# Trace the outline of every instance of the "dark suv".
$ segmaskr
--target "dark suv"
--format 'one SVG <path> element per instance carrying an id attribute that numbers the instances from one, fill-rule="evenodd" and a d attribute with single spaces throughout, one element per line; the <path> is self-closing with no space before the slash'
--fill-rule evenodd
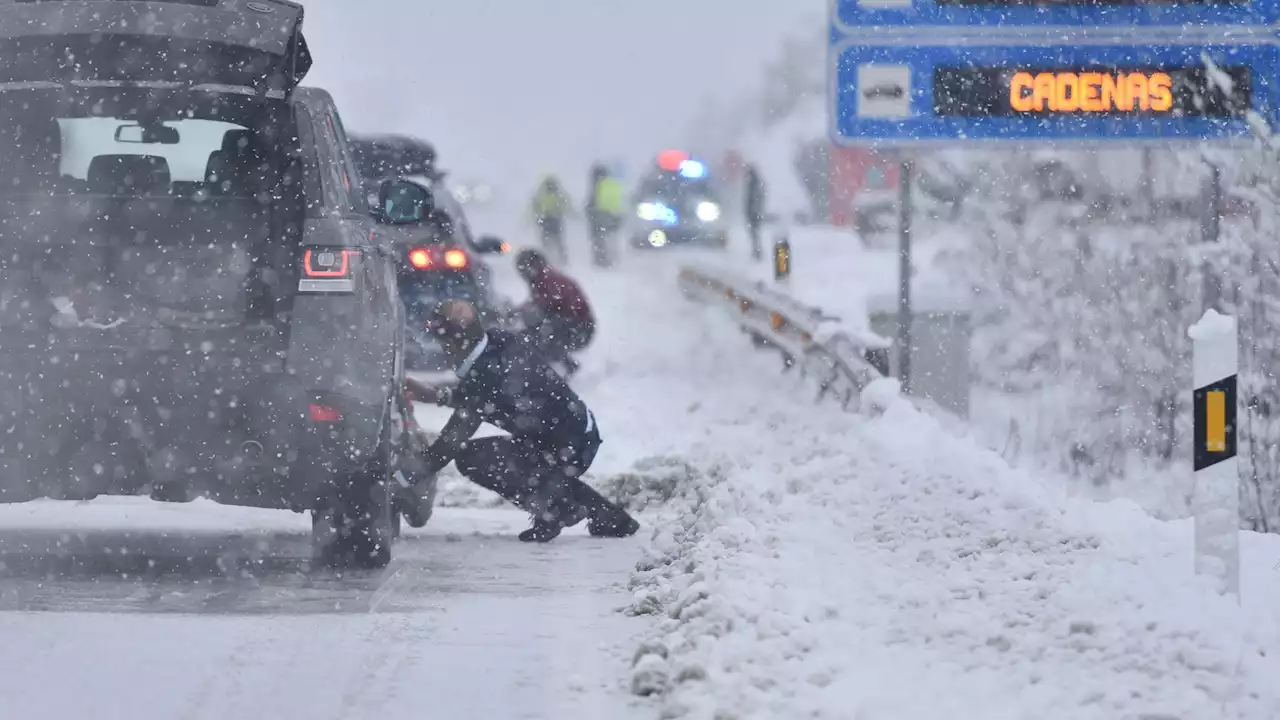
<path id="1" fill-rule="evenodd" d="M 301 32 L 303 7 L 283 0 L 172 2 L 70 0 L 0 4 L 0 107 L 0 211 L 0 503 L 40 498 L 85 499 L 104 494 L 145 494 L 170 502 L 204 496 L 223 503 L 312 512 L 316 558 L 332 565 L 378 567 L 387 564 L 398 515 L 392 512 L 392 478 L 406 420 L 403 395 L 404 319 L 390 243 L 370 216 L 333 101 L 324 90 L 297 87 L 312 62 Z"/>
<path id="2" fill-rule="evenodd" d="M 353 133 L 350 139 L 351 148 L 356 167 L 362 178 L 362 184 L 368 197 L 376 197 L 381 185 L 385 181 L 405 177 L 422 177 L 431 183 L 443 178 L 436 166 L 437 155 L 434 145 L 413 136 L 390 134 L 365 134 Z"/>
<path id="3" fill-rule="evenodd" d="M 461 299 L 474 303 L 486 322 L 497 323 L 511 304 L 496 291 L 486 257 L 506 252 L 509 246 L 496 236 L 474 236 L 463 207 L 447 186 L 444 173 L 437 168 L 435 148 L 422 140 L 407 136 L 383 134 L 379 135 L 354 135 L 351 143 L 365 193 L 372 200 L 382 204 L 387 184 L 394 183 L 397 189 L 389 196 L 410 203 L 426 203 L 430 208 L 418 222 L 389 229 L 397 261 L 400 290 L 409 320 L 407 364 L 410 370 L 439 371 L 452 367 L 436 340 L 423 331 L 425 312 L 442 300 Z M 375 216 L 400 213 L 396 208 L 374 206 Z"/>

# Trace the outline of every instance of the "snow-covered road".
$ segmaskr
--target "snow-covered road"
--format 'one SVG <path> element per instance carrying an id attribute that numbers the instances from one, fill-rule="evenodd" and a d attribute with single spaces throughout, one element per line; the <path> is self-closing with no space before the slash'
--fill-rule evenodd
<path id="1" fill-rule="evenodd" d="M 386 571 L 343 581 L 298 575 L 307 551 L 307 522 L 287 514 L 226 509 L 203 503 L 160 508 L 130 499 L 78 507 L 49 502 L 0 509 L 0 554 L 39 550 L 41 538 L 62 540 L 62 546 L 89 552 L 72 574 L 54 579 L 22 564 L 0 586 L 0 718 L 147 720 L 251 718 L 334 720 L 416 718 L 475 718 L 648 717 L 629 706 L 622 683 L 640 624 L 615 612 L 627 599 L 618 591 L 637 555 L 636 542 L 594 540 L 577 528 L 550 546 L 528 547 L 513 538 L 528 520 L 514 511 L 446 509 L 424 531 L 413 531 L 397 547 L 396 559 Z M 107 552 L 124 547 L 149 552 L 151 561 L 175 560 L 182 572 L 158 578 L 122 576 Z M 221 577 L 211 561 L 239 548 L 265 553 L 273 561 L 246 577 Z"/>

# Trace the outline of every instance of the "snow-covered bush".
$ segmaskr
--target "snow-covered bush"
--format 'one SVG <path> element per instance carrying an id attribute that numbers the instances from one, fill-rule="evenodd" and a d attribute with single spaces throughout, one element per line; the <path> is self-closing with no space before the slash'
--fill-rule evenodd
<path id="1" fill-rule="evenodd" d="M 1203 312 L 1203 271 L 1206 261 L 1227 284 L 1222 307 L 1242 319 L 1242 453 L 1246 468 L 1242 494 L 1246 527 L 1280 529 L 1280 466 L 1275 453 L 1280 421 L 1271 419 L 1280 403 L 1271 370 L 1280 359 L 1274 337 L 1280 314 L 1280 255 L 1268 211 L 1259 214 L 1260 222 L 1224 222 L 1221 242 L 1206 256 L 1194 212 L 1093 181 L 1070 193 L 1048 190 L 1076 185 L 1044 182 L 1045 162 L 1013 155 L 989 157 L 981 201 L 968 203 L 960 225 L 970 238 L 970 251 L 958 271 L 966 277 L 975 293 L 975 373 L 982 386 L 1008 396 L 1023 449 L 1082 479 L 1118 495 L 1159 495 L 1151 509 L 1172 514 L 1185 513 L 1190 492 L 1190 343 L 1185 330 Z M 1272 209 L 1274 197 L 1265 172 L 1236 171 L 1223 178 L 1259 208 Z M 1193 169 L 1184 175 L 1194 194 L 1199 175 Z M 1136 487 L 1159 476 L 1159 487 Z"/>

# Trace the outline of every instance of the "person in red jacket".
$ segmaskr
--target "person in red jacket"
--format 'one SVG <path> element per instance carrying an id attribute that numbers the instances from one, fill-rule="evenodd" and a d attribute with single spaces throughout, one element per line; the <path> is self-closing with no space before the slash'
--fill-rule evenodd
<path id="1" fill-rule="evenodd" d="M 516 269 L 529 285 L 530 301 L 518 310 L 525 317 L 529 335 L 551 362 L 562 364 L 568 376 L 574 374 L 579 367 L 572 355 L 586 348 L 593 339 L 596 321 L 589 303 L 581 287 L 572 279 L 551 267 L 544 255 L 536 250 L 522 250 L 516 258 Z"/>

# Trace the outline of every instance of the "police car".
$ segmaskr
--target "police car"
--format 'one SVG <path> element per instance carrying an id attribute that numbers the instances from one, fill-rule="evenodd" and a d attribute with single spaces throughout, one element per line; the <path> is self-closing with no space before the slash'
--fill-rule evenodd
<path id="1" fill-rule="evenodd" d="M 697 246 L 723 248 L 727 246 L 728 230 L 723 218 L 718 189 L 708 174 L 707 165 L 682 151 L 665 151 L 659 155 L 654 167 L 640 183 L 634 196 L 634 213 L 629 224 L 628 235 L 633 246 L 642 249 L 657 249 L 675 246 Z"/>

